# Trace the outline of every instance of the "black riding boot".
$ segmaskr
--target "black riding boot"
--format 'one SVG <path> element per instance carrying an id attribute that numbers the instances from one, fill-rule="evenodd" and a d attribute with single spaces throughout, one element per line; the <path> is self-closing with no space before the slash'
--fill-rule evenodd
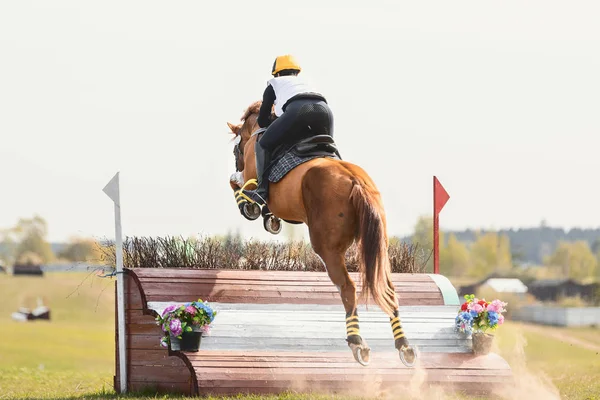
<path id="1" fill-rule="evenodd" d="M 255 144 L 255 151 L 257 174 L 258 187 L 255 193 L 262 198 L 262 202 L 258 202 L 262 205 L 265 205 L 268 197 L 268 192 L 269 182 L 268 177 L 266 174 L 266 170 L 270 162 L 270 152 L 264 149 L 257 140 Z"/>

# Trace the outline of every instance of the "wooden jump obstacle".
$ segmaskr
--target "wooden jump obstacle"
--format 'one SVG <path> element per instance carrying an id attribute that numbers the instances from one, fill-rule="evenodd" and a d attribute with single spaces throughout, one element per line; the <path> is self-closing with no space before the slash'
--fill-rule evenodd
<path id="1" fill-rule="evenodd" d="M 126 358 L 127 362 L 127 387 L 128 391 L 147 390 L 195 395 L 251 393 L 262 394 L 286 391 L 318 391 L 356 394 L 358 389 L 371 384 L 382 390 L 395 387 L 406 391 L 407 384 L 421 376 L 423 385 L 441 385 L 448 388 L 473 393 L 487 392 L 498 384 L 506 385 L 512 376 L 509 364 L 495 353 L 476 357 L 472 351 L 471 341 L 452 329 L 459 306 L 456 290 L 444 276 L 436 274 L 393 274 L 393 281 L 399 297 L 401 319 L 409 341 L 418 347 L 420 354 L 417 367 L 408 368 L 402 364 L 395 349 L 388 318 L 371 300 L 368 311 L 362 303 L 359 309 L 361 332 L 371 348 L 371 364 L 365 368 L 355 361 L 345 341 L 345 313 L 336 288 L 325 273 L 310 272 L 135 268 L 124 270 Z M 172 302 L 190 302 L 199 298 L 209 302 L 218 313 L 209 336 L 202 337 L 200 352 L 176 352 L 160 347 L 161 330 L 153 318 Z M 118 345 L 114 390 L 120 391 Z M 350 274 L 357 284 L 360 280 L 357 274 Z"/>

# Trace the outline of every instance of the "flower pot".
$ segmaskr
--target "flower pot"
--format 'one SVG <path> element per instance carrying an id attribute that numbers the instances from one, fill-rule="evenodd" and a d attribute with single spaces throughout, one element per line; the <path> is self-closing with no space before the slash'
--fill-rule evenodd
<path id="1" fill-rule="evenodd" d="M 493 335 L 481 332 L 477 332 L 472 334 L 472 345 L 474 354 L 479 355 L 484 355 L 490 352 L 494 336 Z"/>
<path id="2" fill-rule="evenodd" d="M 201 342 L 202 333 L 199 326 L 194 326 L 192 332 L 183 332 L 180 339 L 174 336 L 170 336 L 170 347 L 172 351 L 198 352 Z"/>

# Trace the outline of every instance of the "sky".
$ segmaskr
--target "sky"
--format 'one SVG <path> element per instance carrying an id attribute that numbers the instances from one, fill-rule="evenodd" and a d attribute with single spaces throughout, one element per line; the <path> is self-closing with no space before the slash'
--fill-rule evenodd
<path id="1" fill-rule="evenodd" d="M 442 229 L 536 227 L 543 221 L 563 228 L 600 226 L 599 146 L 600 142 L 600 3 L 593 1 L 512 1 L 494 2 L 402 1 L 204 2 L 112 1 L 92 2 L 56 1 L 0 1 L 0 228 L 14 225 L 20 217 L 43 216 L 49 224 L 49 240 L 61 241 L 73 236 L 114 237 L 113 207 L 101 188 L 120 171 L 123 235 L 178 235 L 239 233 L 249 238 L 268 239 L 275 238 L 263 230 L 261 220 L 248 222 L 238 212 L 228 181 L 235 169 L 227 122 L 238 123 L 244 109 L 262 96 L 275 56 L 292 53 L 303 66 L 303 73 L 326 97 L 334 114 L 334 136 L 343 158 L 364 168 L 379 186 L 386 210 L 390 235 L 410 234 L 419 216 L 432 214 L 432 176 L 437 176 L 451 197 L 440 217 Z"/>

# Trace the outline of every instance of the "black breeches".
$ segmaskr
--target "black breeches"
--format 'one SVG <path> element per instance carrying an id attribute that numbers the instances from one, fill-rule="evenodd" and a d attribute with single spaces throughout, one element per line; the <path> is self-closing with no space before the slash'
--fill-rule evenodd
<path id="1" fill-rule="evenodd" d="M 317 135 L 329 135 L 333 137 L 333 115 L 329 107 L 326 102 L 320 100 L 310 99 L 297 99 L 288 104 L 282 116 L 276 119 L 267 129 L 259 140 L 259 144 L 267 151 L 272 151 L 280 145 L 284 143 L 292 143 L 310 137 Z"/>

